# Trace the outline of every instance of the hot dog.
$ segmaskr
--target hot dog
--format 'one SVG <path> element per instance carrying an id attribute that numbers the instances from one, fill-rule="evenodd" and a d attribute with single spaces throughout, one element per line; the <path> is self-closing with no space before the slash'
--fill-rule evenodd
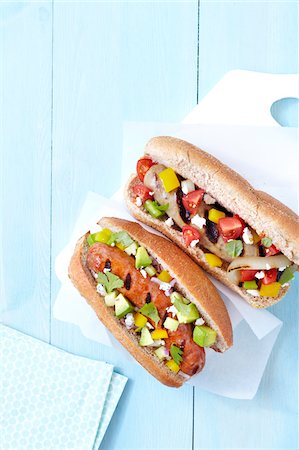
<path id="1" fill-rule="evenodd" d="M 255 190 L 245 179 L 211 155 L 187 142 L 171 137 L 157 137 L 150 140 L 145 149 L 145 154 L 137 161 L 137 174 L 132 175 L 125 189 L 126 203 L 131 214 L 140 221 L 157 229 L 183 249 L 197 263 L 219 280 L 238 293 L 254 307 L 262 308 L 274 304 L 286 294 L 299 262 L 299 227 L 298 216 L 284 205 L 264 192 Z"/>
<path id="2" fill-rule="evenodd" d="M 230 320 L 224 303 L 214 287 L 201 270 L 188 256 L 172 243 L 159 236 L 153 235 L 145 230 L 138 224 L 115 218 L 102 218 L 99 223 L 102 228 L 100 232 L 93 234 L 87 233 L 78 241 L 69 266 L 69 275 L 73 283 L 87 301 L 93 308 L 102 322 L 134 357 L 153 375 L 160 381 L 168 386 L 179 387 L 191 376 L 201 371 L 205 364 L 205 346 L 209 346 L 216 351 L 223 352 L 232 345 L 232 332 Z"/>

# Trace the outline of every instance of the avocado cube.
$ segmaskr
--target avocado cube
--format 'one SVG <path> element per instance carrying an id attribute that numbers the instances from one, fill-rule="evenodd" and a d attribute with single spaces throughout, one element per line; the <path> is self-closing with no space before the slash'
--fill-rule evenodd
<path id="1" fill-rule="evenodd" d="M 121 294 L 120 294 L 116 297 L 115 302 L 115 314 L 118 319 L 122 318 L 129 313 L 135 310 L 132 304 Z"/>
<path id="2" fill-rule="evenodd" d="M 135 267 L 138 269 L 142 267 L 146 267 L 152 264 L 152 260 L 148 254 L 147 250 L 143 247 L 139 247 L 137 250 L 135 260 Z"/>
<path id="3" fill-rule="evenodd" d="M 141 331 L 141 335 L 139 343 L 140 346 L 148 346 L 153 344 L 154 342 L 154 341 L 151 336 L 150 332 L 146 326 L 144 327 L 143 327 Z"/>
<path id="4" fill-rule="evenodd" d="M 203 325 L 199 325 L 201 326 L 195 326 L 193 333 L 193 339 L 196 344 L 202 347 L 210 347 L 216 340 L 216 331 L 211 329 L 210 327 Z"/>

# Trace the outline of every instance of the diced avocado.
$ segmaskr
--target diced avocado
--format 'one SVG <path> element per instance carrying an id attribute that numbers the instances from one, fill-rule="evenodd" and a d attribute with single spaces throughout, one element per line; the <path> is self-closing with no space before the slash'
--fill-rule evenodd
<path id="1" fill-rule="evenodd" d="M 180 323 L 191 323 L 196 321 L 200 316 L 199 312 L 195 305 L 192 303 L 186 304 L 179 298 L 174 298 L 171 300 L 177 310 L 178 310 L 177 317 Z"/>
<path id="2" fill-rule="evenodd" d="M 124 251 L 130 256 L 130 255 L 134 255 L 135 257 L 138 247 L 138 246 L 137 242 L 134 242 L 126 248 L 125 249 Z"/>
<path id="3" fill-rule="evenodd" d="M 153 344 L 154 342 L 151 336 L 150 332 L 147 327 L 143 327 L 141 331 L 141 336 L 139 341 L 139 345 L 142 346 L 148 346 Z"/>
<path id="4" fill-rule="evenodd" d="M 243 284 L 243 288 L 248 290 L 249 288 L 249 290 L 254 289 L 258 289 L 258 286 L 255 280 L 251 281 L 245 281 Z"/>
<path id="5" fill-rule="evenodd" d="M 165 349 L 165 348 L 166 347 L 162 346 L 160 347 L 154 351 L 154 352 L 158 358 L 162 360 L 166 358 Z"/>
<path id="6" fill-rule="evenodd" d="M 290 268 L 291 267 L 287 267 L 282 273 L 278 281 L 282 285 L 289 282 L 290 281 L 294 278 L 294 275 Z"/>
<path id="7" fill-rule="evenodd" d="M 216 331 L 211 329 L 210 327 L 203 325 L 199 325 L 201 326 L 195 326 L 194 328 L 193 335 L 193 339 L 196 344 L 202 347 L 208 347 L 212 345 L 216 340 Z"/>
<path id="8" fill-rule="evenodd" d="M 116 297 L 115 302 L 115 314 L 118 319 L 122 318 L 127 314 L 135 310 L 134 309 L 134 308 L 130 302 L 121 294 L 120 294 Z"/>
<path id="9" fill-rule="evenodd" d="M 115 301 L 118 295 L 119 294 L 115 291 L 114 291 L 109 294 L 105 295 L 104 301 L 105 299 L 105 304 L 110 307 L 116 306 L 115 305 Z"/>
<path id="10" fill-rule="evenodd" d="M 185 304 L 189 304 L 190 302 L 189 300 L 184 297 L 179 293 L 175 291 L 170 295 L 171 302 L 174 304 L 174 301 L 177 300 L 178 300 L 184 303 Z"/>
<path id="11" fill-rule="evenodd" d="M 152 260 L 148 254 L 147 250 L 143 247 L 138 247 L 136 254 L 135 261 L 135 267 L 138 269 L 142 267 L 146 267 L 152 264 Z"/>
<path id="12" fill-rule="evenodd" d="M 94 237 L 94 234 L 89 234 L 87 238 L 87 241 L 90 247 L 91 246 L 95 243 Z"/>
<path id="13" fill-rule="evenodd" d="M 179 321 L 171 318 L 169 317 L 167 317 L 163 325 L 164 327 L 165 328 L 171 331 L 176 331 L 179 325 Z"/>
<path id="14" fill-rule="evenodd" d="M 151 265 L 150 265 L 145 268 L 145 269 L 147 273 L 150 277 L 153 277 L 156 273 L 156 269 Z"/>

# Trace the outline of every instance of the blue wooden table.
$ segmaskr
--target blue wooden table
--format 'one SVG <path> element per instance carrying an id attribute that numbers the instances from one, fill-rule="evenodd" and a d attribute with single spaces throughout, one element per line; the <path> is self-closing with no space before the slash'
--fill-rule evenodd
<path id="1" fill-rule="evenodd" d="M 172 390 L 162 386 L 136 365 L 121 358 L 117 352 L 85 339 L 77 328 L 55 320 L 50 314 L 59 286 L 53 270 L 54 258 L 67 241 L 87 190 L 93 190 L 109 197 L 119 187 L 123 121 L 180 121 L 190 110 L 228 70 L 237 68 L 282 73 L 298 72 L 298 2 L 133 1 L 114 2 L 88 1 L 48 1 L 0 2 L 0 63 L 1 233 L 1 318 L 4 323 L 74 353 L 113 362 L 119 372 L 126 374 L 130 380 L 101 447 L 109 450 L 220 449 L 297 449 L 297 441 L 297 313 L 296 298 L 290 298 L 273 308 L 273 313 L 286 322 L 267 367 L 259 392 L 253 401 L 237 401 L 221 398 L 186 386 L 179 390 Z M 277 109 L 287 124 L 291 122 L 293 113 L 289 102 L 289 116 Z"/>

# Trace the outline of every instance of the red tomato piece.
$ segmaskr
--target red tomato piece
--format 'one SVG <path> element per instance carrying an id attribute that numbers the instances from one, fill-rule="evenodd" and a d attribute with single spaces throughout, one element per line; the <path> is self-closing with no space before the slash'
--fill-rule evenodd
<path id="1" fill-rule="evenodd" d="M 255 276 L 255 274 L 259 271 L 257 270 L 248 269 L 245 269 L 241 270 L 241 276 L 240 280 L 241 282 L 250 281 L 254 280 Z"/>
<path id="2" fill-rule="evenodd" d="M 274 245 L 273 243 L 269 248 L 264 247 L 265 252 L 265 256 L 273 256 L 281 252 L 277 249 Z"/>
<path id="3" fill-rule="evenodd" d="M 192 213 L 196 214 L 202 200 L 203 196 L 205 192 L 203 189 L 199 189 L 191 192 L 183 196 L 182 200 L 184 208 L 189 212 Z"/>
<path id="4" fill-rule="evenodd" d="M 262 278 L 262 283 L 265 285 L 267 285 L 275 282 L 277 277 L 277 272 L 279 271 L 275 268 L 265 271 L 265 275 L 263 279 Z"/>
<path id="5" fill-rule="evenodd" d="M 154 162 L 149 158 L 142 158 L 138 160 L 137 164 L 136 169 L 138 176 L 138 177 L 142 182 L 144 179 L 144 177 L 149 168 L 154 165 Z"/>
<path id="6" fill-rule="evenodd" d="M 187 226 L 183 226 L 182 231 L 184 240 L 187 246 L 189 246 L 193 240 L 198 240 L 200 239 L 200 235 L 199 231 L 195 228 L 189 225 L 185 225 Z"/>
<path id="7" fill-rule="evenodd" d="M 138 184 L 133 187 L 133 191 L 136 196 L 136 197 L 140 197 L 142 201 L 143 204 L 145 201 L 153 198 L 153 194 L 150 194 L 151 191 L 146 186 L 142 184 Z"/>
<path id="8" fill-rule="evenodd" d="M 237 215 L 232 216 L 234 217 L 227 217 L 219 219 L 218 224 L 218 228 L 222 237 L 225 242 L 230 239 L 236 239 L 241 236 L 245 225 L 244 221 Z"/>

